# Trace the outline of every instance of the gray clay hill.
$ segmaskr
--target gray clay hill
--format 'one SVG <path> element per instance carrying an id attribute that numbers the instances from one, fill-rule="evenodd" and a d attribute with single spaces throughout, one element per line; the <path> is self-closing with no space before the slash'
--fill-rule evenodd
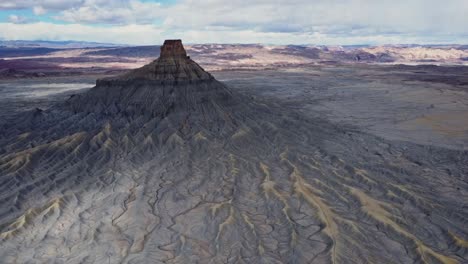
<path id="1" fill-rule="evenodd" d="M 288 109 L 235 92 L 216 79 L 188 57 L 180 40 L 168 40 L 161 48 L 161 57 L 145 66 L 119 76 L 98 80 L 95 87 L 47 109 L 38 109 L 17 115 L 14 120 L 1 125 L 0 133 L 0 263 L 443 263 L 468 263 L 467 152 L 387 140 L 335 123 Z"/>

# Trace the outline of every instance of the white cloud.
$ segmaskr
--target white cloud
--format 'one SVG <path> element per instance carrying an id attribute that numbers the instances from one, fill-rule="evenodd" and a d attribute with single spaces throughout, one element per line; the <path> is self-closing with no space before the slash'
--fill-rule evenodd
<path id="1" fill-rule="evenodd" d="M 125 24 L 149 34 L 156 30 L 167 35 L 177 35 L 193 42 L 257 42 L 280 43 L 336 43 L 340 41 L 348 43 L 378 43 L 385 41 L 390 43 L 429 42 L 467 42 L 468 34 L 465 26 L 468 22 L 468 0 L 398 0 L 388 1 L 366 0 L 291 0 L 287 1 L 253 0 L 182 0 L 170 5 L 161 4 L 139 0 L 71 0 L 67 1 L 57 0 L 0 0 L 0 8 L 28 8 L 34 7 L 35 14 L 41 14 L 48 10 L 59 11 L 55 19 L 71 23 L 70 30 L 81 24 L 89 25 L 84 27 L 89 30 L 89 35 L 99 32 L 111 32 L 115 29 L 125 29 Z M 84 35 L 77 31 L 77 36 L 69 34 L 68 39 L 78 39 Z M 138 40 L 141 44 L 153 41 L 152 35 L 146 35 L 149 41 Z M 115 34 L 116 39 L 107 39 L 106 41 L 121 42 L 121 38 Z M 43 38 L 50 38 L 55 32 L 45 32 Z M 94 39 L 102 39 L 111 35 L 94 35 Z M 108 27 L 97 27 L 92 24 L 108 24 Z M 137 41 L 128 38 L 127 43 Z M 61 28 L 51 27 L 51 31 Z M 29 27 L 38 27 L 36 24 Z"/>
<path id="2" fill-rule="evenodd" d="M 39 5 L 46 9 L 57 10 L 63 10 L 74 7 L 84 4 L 85 0 L 0 0 L 0 10 L 3 9 L 9 10 L 14 9 L 29 9 Z"/>
<path id="3" fill-rule="evenodd" d="M 34 8 L 33 6 L 33 11 L 35 15 L 43 15 L 47 13 L 47 10 L 41 6 L 35 6 Z"/>
<path id="4" fill-rule="evenodd" d="M 450 33 L 455 34 L 466 34 L 466 30 L 468 7 L 468 1 L 464 0 L 400 0 L 386 1 L 364 0 L 305 0 L 275 1 L 259 0 L 255 1 L 239 0 L 230 1 L 218 0 L 182 0 L 173 5 L 160 5 L 156 3 L 142 2 L 136 0 L 128 1 L 115 0 L 111 1 L 93 0 L 86 0 L 80 7 L 64 10 L 57 18 L 68 22 L 77 23 L 141 24 L 150 23 L 157 19 L 162 21 L 166 29 L 200 30 L 214 28 L 224 28 L 240 30 L 253 30 L 263 32 L 303 32 L 341 35 L 410 34 Z"/>
<path id="5" fill-rule="evenodd" d="M 29 21 L 28 18 L 21 16 L 16 15 L 12 14 L 14 15 L 9 15 L 8 20 L 10 23 L 19 24 L 27 23 Z"/>
<path id="6" fill-rule="evenodd" d="M 141 45 L 154 45 L 161 44 L 164 39 L 180 38 L 186 43 L 260 43 L 283 44 L 317 44 L 340 45 L 366 43 L 373 44 L 436 43 L 448 43 L 453 42 L 466 43 L 468 38 L 429 37 L 424 37 L 409 35 L 404 36 L 379 34 L 368 36 L 337 36 L 316 32 L 312 33 L 304 32 L 259 32 L 251 29 L 239 30 L 228 29 L 220 31 L 219 29 L 203 30 L 189 30 L 183 29 L 169 30 L 151 25 L 120 25 L 105 27 L 99 27 L 90 25 L 72 24 L 58 24 L 39 22 L 26 24 L 0 23 L 0 39 L 19 40 L 76 40 Z M 440 39 L 447 39 L 441 42 Z"/>
<path id="7" fill-rule="evenodd" d="M 24 24 L 0 23 L 0 39 L 17 40 L 75 40 L 120 43 L 145 44 L 160 43 L 164 38 L 161 30 L 151 25 L 129 25 L 109 27 L 99 27 L 87 25 L 73 24 L 58 24 L 39 22 L 38 23 Z"/>
<path id="8" fill-rule="evenodd" d="M 120 24 L 150 24 L 157 18 L 161 17 L 163 15 L 161 5 L 157 3 L 142 2 L 133 0 L 125 3 L 115 2 L 116 3 L 109 2 L 101 3 L 95 0 L 88 0 L 85 4 L 78 8 L 74 8 L 63 11 L 60 15 L 55 17 L 56 19 L 74 23 L 97 23 Z"/>

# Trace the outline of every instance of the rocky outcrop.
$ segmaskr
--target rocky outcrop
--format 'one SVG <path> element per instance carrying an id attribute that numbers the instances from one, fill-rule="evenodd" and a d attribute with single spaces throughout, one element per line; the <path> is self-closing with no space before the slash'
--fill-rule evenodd
<path id="1" fill-rule="evenodd" d="M 167 85 L 175 85 L 183 83 L 196 83 L 215 79 L 188 56 L 180 40 L 166 40 L 161 48 L 160 57 L 151 63 L 140 68 L 131 71 L 126 74 L 117 77 L 100 80 L 96 84 L 108 83 L 114 81 L 118 82 L 127 81 L 143 80 L 150 81 L 157 81 L 156 83 Z"/>
<path id="2" fill-rule="evenodd" d="M 66 103 L 67 107 L 74 112 L 90 112 L 114 115 L 119 114 L 130 116 L 148 115 L 153 116 L 165 116 L 170 111 L 199 111 L 212 102 L 219 104 L 234 104 L 235 100 L 228 89 L 221 83 L 214 79 L 212 75 L 207 72 L 196 63 L 188 57 L 180 40 L 166 40 L 161 48 L 161 56 L 151 63 L 140 68 L 119 76 L 98 80 L 95 87 L 85 94 L 73 96 Z"/>
<path id="3" fill-rule="evenodd" d="M 163 58 L 168 58 L 173 57 L 171 58 L 180 57 L 185 58 L 187 55 L 181 40 L 165 40 L 164 44 L 161 47 L 160 57 Z"/>

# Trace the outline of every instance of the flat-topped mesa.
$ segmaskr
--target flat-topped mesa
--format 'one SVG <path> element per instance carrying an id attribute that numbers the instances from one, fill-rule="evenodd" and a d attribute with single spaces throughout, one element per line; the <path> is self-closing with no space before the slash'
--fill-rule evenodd
<path id="1" fill-rule="evenodd" d="M 163 46 L 161 46 L 161 50 L 160 55 L 161 58 L 174 57 L 180 57 L 184 58 L 188 56 L 182 44 L 182 42 L 179 38 L 179 40 L 165 40 Z"/>
<path id="2" fill-rule="evenodd" d="M 161 48 L 160 57 L 149 64 L 119 76 L 98 80 L 96 85 L 109 85 L 110 83 L 114 83 L 132 81 L 157 81 L 161 84 L 175 84 L 194 83 L 212 80 L 213 77 L 196 63 L 188 57 L 181 40 L 166 40 Z"/>

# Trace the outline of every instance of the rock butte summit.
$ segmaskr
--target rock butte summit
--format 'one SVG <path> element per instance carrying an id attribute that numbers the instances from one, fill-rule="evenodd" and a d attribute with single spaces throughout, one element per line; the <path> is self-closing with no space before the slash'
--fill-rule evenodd
<path id="1" fill-rule="evenodd" d="M 187 82 L 191 83 L 200 81 L 213 79 L 214 78 L 190 58 L 187 54 L 184 48 L 181 40 L 166 40 L 161 48 L 160 57 L 151 63 L 140 68 L 133 70 L 126 74 L 117 77 L 100 80 L 99 79 L 98 84 L 111 81 L 119 81 L 140 79 L 161 81 L 163 83 L 179 83 Z"/>
<path id="2" fill-rule="evenodd" d="M 147 65 L 119 76 L 97 80 L 96 86 L 85 94 L 75 95 L 67 101 L 68 106 L 75 112 L 97 112 L 107 114 L 113 114 L 122 113 L 128 116 L 134 116 L 149 113 L 153 116 L 158 115 L 166 115 L 168 111 L 182 109 L 189 112 L 198 109 L 209 101 L 220 103 L 227 103 L 233 99 L 232 94 L 225 85 L 219 82 L 189 57 L 184 48 L 181 40 L 166 40 L 161 48 L 160 57 Z"/>
<path id="3" fill-rule="evenodd" d="M 187 57 L 187 55 L 181 40 L 165 40 L 165 41 L 162 47 L 161 45 L 161 50 L 160 57 L 183 57 L 183 58 Z"/>

